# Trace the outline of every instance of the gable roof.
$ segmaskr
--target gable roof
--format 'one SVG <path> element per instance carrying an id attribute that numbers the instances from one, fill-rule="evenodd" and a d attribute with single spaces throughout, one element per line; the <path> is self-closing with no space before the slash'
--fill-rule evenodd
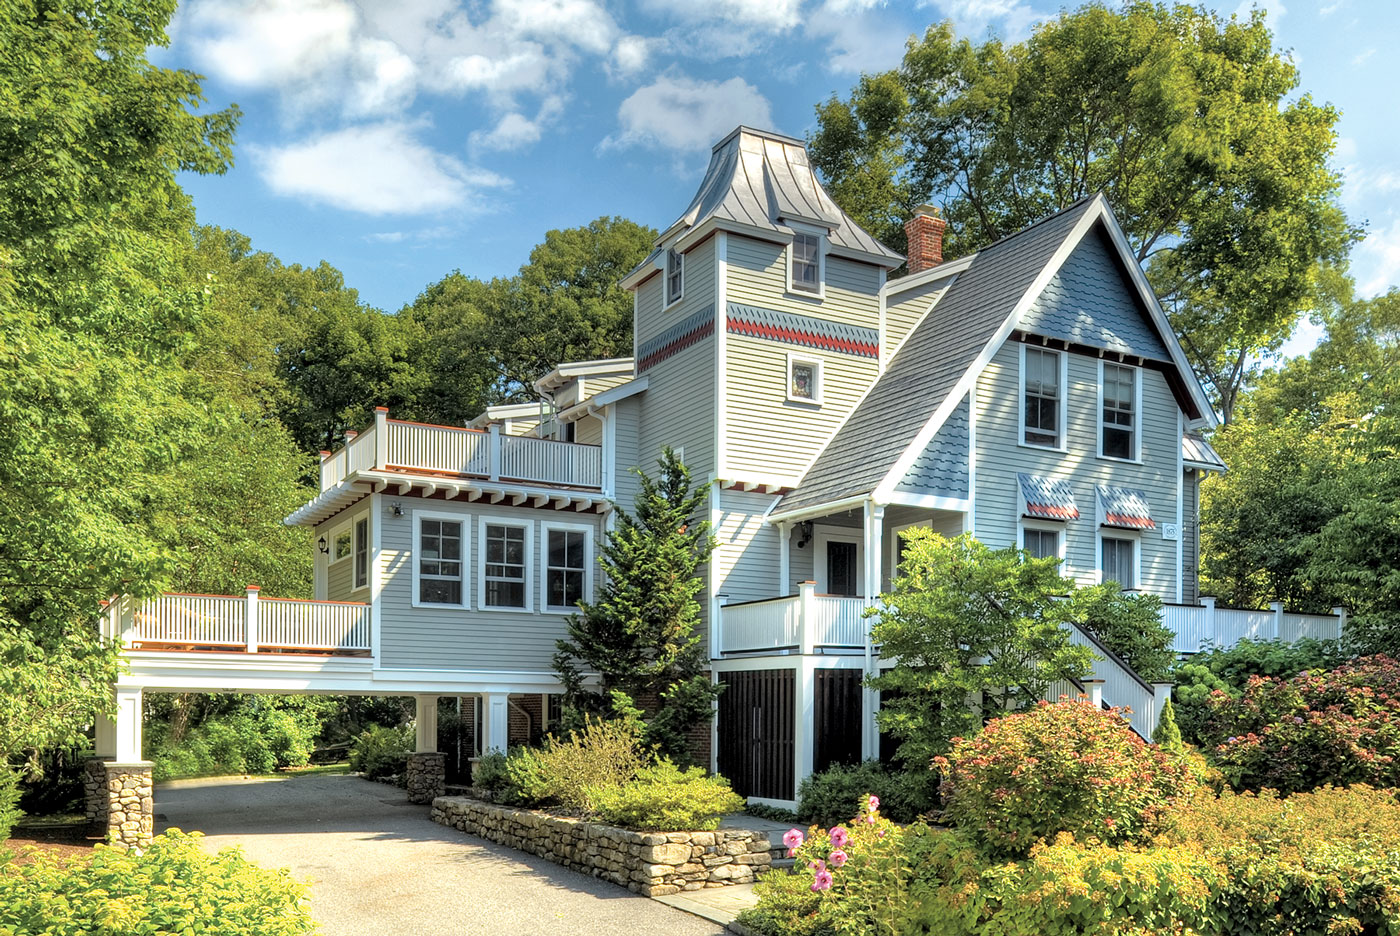
<path id="1" fill-rule="evenodd" d="M 697 192 L 684 212 L 658 236 L 651 254 L 621 281 L 624 286 L 633 287 L 659 268 L 665 249 L 689 234 L 710 226 L 784 239 L 792 236 L 791 222 L 826 229 L 829 252 L 854 256 L 893 269 L 904 262 L 904 257 L 880 243 L 837 206 L 816 177 L 802 140 L 741 125 L 714 146 L 709 166 Z"/>
<path id="2" fill-rule="evenodd" d="M 958 270 L 952 283 L 896 351 L 887 369 L 838 430 L 796 489 L 785 496 L 773 512 L 774 517 L 874 493 L 885 501 L 963 395 L 971 389 L 982 368 L 1018 324 L 1087 233 L 1100 225 L 1165 347 L 1185 395 L 1206 423 L 1214 425 L 1214 414 L 1138 264 L 1131 260 L 1131 252 L 1106 200 L 1101 194 L 1086 198 L 970 256 L 888 285 L 887 292 L 896 292 Z"/>
<path id="3" fill-rule="evenodd" d="M 929 406 L 940 405 L 992 340 L 1092 202 L 1086 199 L 956 263 L 966 266 L 900 346 L 886 370 L 840 428 L 796 489 L 783 497 L 774 514 L 798 510 L 874 491 L 930 418 Z M 928 278 L 938 278 L 934 267 Z"/>

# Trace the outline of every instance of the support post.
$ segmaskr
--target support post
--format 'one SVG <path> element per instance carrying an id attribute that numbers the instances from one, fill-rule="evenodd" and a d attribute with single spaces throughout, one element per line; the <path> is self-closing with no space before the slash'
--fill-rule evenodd
<path id="1" fill-rule="evenodd" d="M 258 602 L 260 587 L 255 584 L 249 584 L 246 588 L 247 603 L 246 612 L 246 648 L 248 653 L 258 653 L 259 637 L 258 614 L 259 608 Z"/>
<path id="2" fill-rule="evenodd" d="M 864 592 L 866 608 L 873 607 L 882 589 L 883 529 L 884 506 L 868 498 L 864 510 Z M 862 682 L 862 759 L 878 759 L 879 740 L 875 714 L 878 705 L 877 693 Z M 863 619 L 864 679 L 872 678 L 876 673 L 871 628 L 874 619 L 868 616 Z"/>
<path id="3" fill-rule="evenodd" d="M 1149 728 L 1149 740 L 1156 731 L 1161 719 L 1162 712 L 1166 703 L 1171 697 L 1174 684 L 1167 682 L 1151 683 L 1154 699 Z"/>
<path id="4" fill-rule="evenodd" d="M 374 469 L 382 470 L 388 465 L 388 435 L 387 431 L 388 407 L 380 406 L 375 409 L 375 452 Z"/>
<path id="5" fill-rule="evenodd" d="M 438 697 L 434 695 L 418 695 L 416 699 L 415 727 L 416 731 L 416 752 L 410 755 L 406 763 L 405 778 L 409 803 L 426 804 L 445 793 L 445 777 L 446 755 L 438 751 L 437 733 L 438 721 Z"/>
<path id="6" fill-rule="evenodd" d="M 1103 705 L 1103 690 L 1104 680 L 1100 679 L 1086 679 L 1082 681 L 1088 695 L 1091 703 L 1096 709 L 1101 709 Z"/>
<path id="7" fill-rule="evenodd" d="M 1340 606 L 1331 608 L 1331 613 L 1338 618 L 1338 625 L 1336 639 L 1340 639 L 1346 628 L 1348 617 L 1348 612 L 1346 607 Z"/>
<path id="8" fill-rule="evenodd" d="M 501 471 L 501 446 L 502 442 L 499 424 L 493 423 L 488 426 L 489 436 L 489 444 L 488 455 L 490 480 L 494 481 L 499 480 Z"/>
<path id="9" fill-rule="evenodd" d="M 509 714 L 508 693 L 487 693 L 483 695 L 484 713 L 484 740 L 482 746 L 483 754 L 493 751 L 504 753 L 508 750 Z"/>
<path id="10" fill-rule="evenodd" d="M 153 836 L 154 813 L 152 763 L 142 760 L 142 689 L 138 687 L 118 687 L 115 692 L 117 713 L 109 741 L 112 745 L 113 760 L 101 760 L 105 783 L 105 824 L 108 837 L 112 844 L 139 848 L 148 845 Z M 96 768 L 89 767 L 90 778 L 96 781 Z"/>
<path id="11" fill-rule="evenodd" d="M 780 521 L 777 525 L 780 549 L 779 554 L 779 575 L 778 590 L 774 593 L 781 596 L 789 594 L 791 575 L 790 569 L 791 563 L 790 555 L 791 543 L 791 524 L 786 521 Z"/>
<path id="12" fill-rule="evenodd" d="M 1215 620 L 1216 598 L 1212 596 L 1200 596 L 1200 601 L 1205 610 L 1205 618 L 1203 628 L 1203 639 L 1218 642 Z"/>
<path id="13" fill-rule="evenodd" d="M 1283 631 L 1284 603 L 1281 601 L 1275 601 L 1270 603 L 1269 607 L 1273 613 L 1272 628 L 1272 632 L 1269 636 L 1270 639 L 1277 640 L 1281 635 Z"/>
<path id="14" fill-rule="evenodd" d="M 812 774 L 814 765 L 815 731 L 815 682 L 816 660 L 814 656 L 804 655 L 798 658 L 795 676 L 794 723 L 794 776 L 793 799 L 802 781 Z"/>
<path id="15" fill-rule="evenodd" d="M 798 635 L 799 652 L 804 655 L 809 655 L 815 653 L 815 581 L 805 581 L 799 585 L 798 618 Z"/>

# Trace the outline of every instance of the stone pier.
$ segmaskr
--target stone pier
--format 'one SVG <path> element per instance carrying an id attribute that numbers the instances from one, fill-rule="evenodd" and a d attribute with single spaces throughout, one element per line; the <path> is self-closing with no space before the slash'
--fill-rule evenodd
<path id="1" fill-rule="evenodd" d="M 445 754 L 437 752 L 419 752 L 408 755 L 405 777 L 409 803 L 431 804 L 435 798 L 445 794 Z"/>
<path id="2" fill-rule="evenodd" d="M 148 845 L 153 837 L 154 813 L 152 764 L 148 762 L 123 763 L 93 758 L 86 763 L 85 790 L 87 819 L 97 834 L 106 834 L 110 844 L 141 847 Z"/>

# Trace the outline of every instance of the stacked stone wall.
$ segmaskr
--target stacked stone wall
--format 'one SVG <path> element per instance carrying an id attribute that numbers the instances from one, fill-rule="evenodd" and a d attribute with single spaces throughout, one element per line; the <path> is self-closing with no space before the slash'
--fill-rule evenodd
<path id="1" fill-rule="evenodd" d="M 442 753 L 420 752 L 409 755 L 406 762 L 405 773 L 405 782 L 409 803 L 428 804 L 445 792 L 446 755 Z"/>
<path id="2" fill-rule="evenodd" d="M 631 831 L 579 819 L 554 816 L 542 812 L 495 805 L 466 797 L 441 797 L 433 801 L 432 817 L 434 821 L 626 887 L 647 897 L 753 882 L 756 873 L 771 865 L 770 845 L 766 833 L 744 830 L 726 830 L 668 833 Z"/>
<path id="3" fill-rule="evenodd" d="M 108 801 L 107 828 L 111 844 L 141 847 L 149 845 L 153 837 L 153 824 L 154 814 L 152 765 L 148 763 L 134 764 L 121 764 L 105 762 Z"/>

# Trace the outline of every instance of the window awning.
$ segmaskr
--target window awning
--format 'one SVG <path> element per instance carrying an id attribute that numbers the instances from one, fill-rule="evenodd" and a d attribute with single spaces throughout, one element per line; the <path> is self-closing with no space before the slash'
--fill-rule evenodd
<path id="1" fill-rule="evenodd" d="M 1150 515 L 1150 508 L 1146 492 L 1136 489 L 1112 486 L 1098 486 L 1096 490 L 1100 514 L 1099 521 L 1101 525 L 1131 529 L 1144 530 L 1156 529 L 1156 525 Z"/>
<path id="2" fill-rule="evenodd" d="M 1055 520 L 1070 520 L 1079 518 L 1079 512 L 1073 496 L 1072 488 L 1067 481 L 1020 473 L 1018 477 L 1022 506 L 1022 516 Z"/>

